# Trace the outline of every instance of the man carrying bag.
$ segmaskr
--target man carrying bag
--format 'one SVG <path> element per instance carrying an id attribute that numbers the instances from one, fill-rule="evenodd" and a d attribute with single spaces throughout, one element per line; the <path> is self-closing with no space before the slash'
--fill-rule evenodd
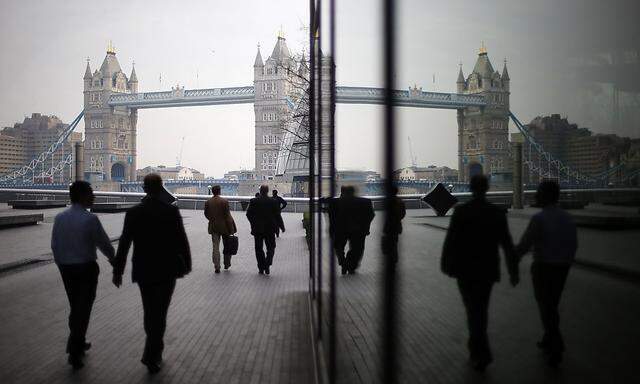
<path id="1" fill-rule="evenodd" d="M 238 238 L 232 235 L 238 231 L 230 211 L 228 201 L 220 196 L 221 190 L 219 184 L 212 187 L 213 197 L 205 202 L 204 214 L 208 221 L 208 233 L 211 234 L 213 247 L 212 254 L 212 258 L 215 273 L 220 273 L 220 239 L 223 242 L 224 268 L 229 269 L 231 265 L 231 256 L 237 253 L 238 245 Z"/>

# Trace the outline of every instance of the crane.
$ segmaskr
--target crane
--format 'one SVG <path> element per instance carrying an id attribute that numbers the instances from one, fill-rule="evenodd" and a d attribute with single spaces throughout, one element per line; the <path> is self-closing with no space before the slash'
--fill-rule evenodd
<path id="1" fill-rule="evenodd" d="M 176 158 L 176 163 L 177 167 L 180 167 L 181 165 L 182 156 L 183 152 L 183 149 L 185 137 L 184 135 L 181 140 L 180 150 L 178 155 Z"/>
<path id="2" fill-rule="evenodd" d="M 410 152 L 411 164 L 413 167 L 417 167 L 417 157 L 415 156 L 414 155 L 410 136 L 408 136 L 409 152 Z"/>

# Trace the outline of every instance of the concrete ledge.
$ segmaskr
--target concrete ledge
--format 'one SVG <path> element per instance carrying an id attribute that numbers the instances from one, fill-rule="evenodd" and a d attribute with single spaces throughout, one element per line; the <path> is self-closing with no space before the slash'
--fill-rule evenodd
<path id="1" fill-rule="evenodd" d="M 91 212 L 98 213 L 115 213 L 127 211 L 130 208 L 138 204 L 139 203 L 127 202 L 108 202 L 106 203 L 96 203 L 91 207 Z"/>
<path id="2" fill-rule="evenodd" d="M 4 215 L 0 215 L 0 228 L 5 228 L 19 226 L 30 225 L 34 225 L 44 220 L 44 216 L 41 212 L 36 214 L 18 214 Z"/>
<path id="3" fill-rule="evenodd" d="M 606 230 L 635 229 L 640 228 L 640 216 L 607 216 L 585 215 L 573 215 L 574 223 L 579 227 L 584 227 L 601 229 Z"/>
<path id="4" fill-rule="evenodd" d="M 39 209 L 56 208 L 65 207 L 67 204 L 65 200 L 13 200 L 6 203 L 14 209 Z"/>

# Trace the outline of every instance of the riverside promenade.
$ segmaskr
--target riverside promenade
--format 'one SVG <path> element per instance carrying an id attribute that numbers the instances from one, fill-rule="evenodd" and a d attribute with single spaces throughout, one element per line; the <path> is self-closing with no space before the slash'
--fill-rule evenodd
<path id="1" fill-rule="evenodd" d="M 64 349 L 67 333 L 68 304 L 59 274 L 51 259 L 49 246 L 52 218 L 60 209 L 43 210 L 45 218 L 41 225 L 0 229 L 0 268 L 11 266 L 0 274 L 0 383 L 142 383 L 153 382 L 198 383 L 311 383 L 315 382 L 308 296 L 308 253 L 301 224 L 302 214 L 284 213 L 287 230 L 278 240 L 271 276 L 258 275 L 248 223 L 243 212 L 232 212 L 239 229 L 240 249 L 231 269 L 214 276 L 210 259 L 211 243 L 201 211 L 182 210 L 194 262 L 193 272 L 177 284 L 168 319 L 163 371 L 151 378 L 139 361 L 143 346 L 142 311 L 139 290 L 129 281 L 130 263 L 123 288 L 117 289 L 111 284 L 110 266 L 100 254 L 101 274 L 87 339 L 93 344 L 82 370 L 74 373 L 66 363 Z M 530 256 L 521 262 L 521 284 L 513 289 L 505 279 L 494 287 L 490 316 L 490 337 L 496 360 L 483 375 L 467 366 L 466 322 L 456 283 L 439 272 L 439 258 L 448 218 L 435 218 L 430 210 L 409 210 L 404 225 L 399 266 L 398 338 L 399 381 L 405 383 L 628 383 L 638 379 L 640 336 L 640 282 L 595 268 L 577 265 L 571 270 L 562 304 L 562 325 L 567 345 L 566 359 L 559 370 L 549 369 L 535 345 L 542 333 L 528 272 Z M 337 383 L 379 383 L 382 259 L 378 248 L 382 213 L 377 211 L 361 268 L 356 275 L 337 276 Z M 581 228 L 579 258 L 613 263 L 624 268 L 639 266 L 640 230 L 607 231 Z M 124 214 L 98 214 L 115 246 L 121 229 Z M 509 214 L 513 237 L 517 241 L 528 220 L 520 214 Z M 20 264 L 28 259 L 36 262 Z"/>

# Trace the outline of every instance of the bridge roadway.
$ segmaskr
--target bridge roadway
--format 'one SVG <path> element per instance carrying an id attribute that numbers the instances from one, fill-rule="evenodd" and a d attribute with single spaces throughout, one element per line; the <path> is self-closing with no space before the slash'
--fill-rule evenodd
<path id="1" fill-rule="evenodd" d="M 238 87 L 198 89 L 186 90 L 182 88 L 166 91 L 129 94 L 121 93 L 115 93 L 110 96 L 109 105 L 113 107 L 125 107 L 138 109 L 209 105 L 246 104 L 255 102 L 255 90 L 253 86 Z M 457 109 L 469 107 L 485 107 L 487 103 L 482 95 L 469 95 L 450 93 L 427 92 L 420 89 L 411 89 L 407 90 L 393 90 L 394 105 L 408 107 L 448 109 Z M 336 86 L 336 102 L 354 104 L 384 104 L 384 88 Z"/>
<path id="2" fill-rule="evenodd" d="M 566 361 L 559 371 L 548 369 L 534 345 L 541 331 L 528 274 L 529 258 L 521 266 L 522 284 L 514 290 L 504 281 L 495 287 L 492 303 L 490 335 L 497 360 L 482 377 L 466 366 L 466 333 L 462 307 L 455 283 L 439 273 L 439 255 L 445 231 L 426 224 L 446 227 L 448 218 L 435 218 L 428 210 L 410 210 L 402 237 L 402 257 L 400 262 L 399 341 L 400 380 L 404 383 L 631 383 L 637 378 L 640 313 L 640 284 L 576 266 L 570 275 L 562 307 L 562 323 L 568 347 Z M 275 263 L 270 277 L 257 275 L 248 224 L 242 212 L 232 212 L 238 225 L 241 248 L 230 271 L 214 276 L 210 262 L 210 243 L 204 219 L 199 211 L 182 210 L 194 260 L 194 272 L 178 283 L 169 316 L 166 340 L 165 367 L 155 380 L 163 382 L 242 383 L 312 383 L 313 376 L 307 295 L 307 253 L 299 214 L 284 214 L 288 230 L 278 241 Z M 149 381 L 143 366 L 138 361 L 142 352 L 143 336 L 139 291 L 127 280 L 119 291 L 110 284 L 109 264 L 100 256 L 102 272 L 88 336 L 93 345 L 83 370 L 73 374 L 66 363 L 64 353 L 68 307 L 57 268 L 49 262 L 0 274 L 0 383 L 37 383 L 41 382 L 142 383 Z M 381 215 L 376 216 L 362 267 L 358 275 L 338 277 L 338 383 L 376 383 L 380 352 L 379 341 L 381 258 L 378 248 Z M 0 230 L 0 264 L 26 258 L 51 259 L 48 247 L 52 218 L 59 209 L 45 210 L 45 224 Z M 609 248 L 611 252 L 596 256 L 605 259 L 638 250 L 639 230 L 614 233 L 580 229 L 580 257 Z M 110 237 L 118 237 L 124 214 L 99 214 Z M 514 216 L 509 221 L 516 239 L 522 231 L 527 219 Z M 625 255 L 629 263 L 640 264 L 632 255 Z"/>

